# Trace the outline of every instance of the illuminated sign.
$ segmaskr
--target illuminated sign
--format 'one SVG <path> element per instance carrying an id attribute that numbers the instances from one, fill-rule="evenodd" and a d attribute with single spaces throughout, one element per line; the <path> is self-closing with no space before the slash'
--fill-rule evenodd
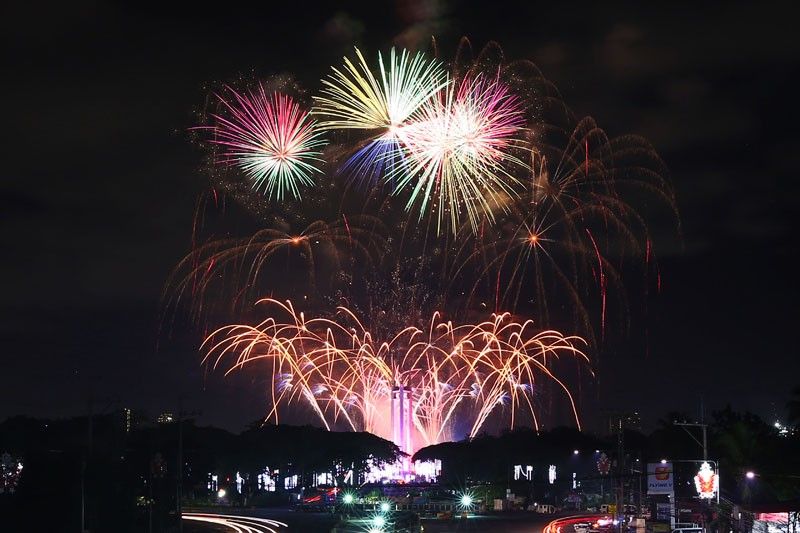
<path id="1" fill-rule="evenodd" d="M 647 469 L 648 481 L 648 494 L 669 494 L 673 493 L 673 471 L 672 464 L 668 462 L 663 462 L 659 463 L 648 463 Z"/>
<path id="2" fill-rule="evenodd" d="M 719 483 L 718 477 L 708 462 L 703 462 L 700 469 L 695 477 L 694 476 L 695 485 L 698 495 L 702 499 L 711 499 L 716 497 Z"/>

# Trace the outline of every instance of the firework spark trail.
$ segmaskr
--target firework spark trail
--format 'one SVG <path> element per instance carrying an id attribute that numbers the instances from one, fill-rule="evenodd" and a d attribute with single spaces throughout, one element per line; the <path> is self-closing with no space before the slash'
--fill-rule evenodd
<path id="1" fill-rule="evenodd" d="M 606 280 L 603 259 L 596 242 L 590 230 L 586 229 L 586 233 L 591 241 L 597 257 L 598 267 L 599 284 L 601 295 L 601 340 L 605 334 L 606 310 Z"/>
<path id="2" fill-rule="evenodd" d="M 384 228 L 378 219 L 360 214 L 350 219 L 343 217 L 330 223 L 321 220 L 315 221 L 295 233 L 268 228 L 260 230 L 248 238 L 232 238 L 213 240 L 198 246 L 176 266 L 169 280 L 168 305 L 176 305 L 186 296 L 191 296 L 193 303 L 199 307 L 194 311 L 198 318 L 210 287 L 227 279 L 240 288 L 234 302 L 243 299 L 251 302 L 264 294 L 258 293 L 259 281 L 263 279 L 278 251 L 285 250 L 302 262 L 306 288 L 313 291 L 317 285 L 316 274 L 318 261 L 337 270 L 341 269 L 345 258 L 368 265 L 378 260 L 381 250 L 385 247 Z"/>
<path id="3" fill-rule="evenodd" d="M 268 417 L 278 420 L 279 406 L 300 402 L 309 405 L 325 427 L 330 428 L 340 420 L 351 429 L 368 431 L 390 437 L 379 423 L 386 420 L 392 388 L 400 385 L 413 391 L 412 421 L 424 446 L 451 439 L 455 417 L 469 420 L 469 438 L 477 435 L 491 414 L 503 406 L 510 411 L 510 427 L 514 427 L 521 411 L 529 413 L 536 424 L 537 415 L 532 394 L 540 377 L 550 379 L 563 389 L 571 404 L 575 418 L 579 422 L 572 395 L 566 385 L 553 373 L 550 359 L 566 356 L 589 361 L 578 346 L 586 343 L 581 338 L 565 336 L 555 331 L 534 332 L 532 321 L 514 322 L 508 314 L 493 315 L 482 323 L 458 325 L 442 321 L 438 313 L 433 314 L 427 332 L 411 326 L 403 328 L 392 338 L 382 342 L 374 339 L 352 311 L 339 307 L 340 320 L 321 318 L 308 319 L 288 302 L 266 299 L 261 301 L 276 313 L 288 316 L 286 323 L 271 317 L 256 326 L 230 325 L 213 332 L 203 344 L 207 352 L 204 362 L 216 368 L 227 362 L 227 373 L 258 361 L 268 361 L 272 378 L 271 396 L 273 405 Z"/>
<path id="4" fill-rule="evenodd" d="M 211 142 L 222 147 L 220 162 L 239 166 L 253 181 L 254 188 L 265 192 L 271 200 L 274 196 L 279 202 L 288 194 L 295 198 L 300 198 L 300 186 L 314 186 L 313 174 L 320 172 L 316 164 L 322 162 L 320 148 L 326 144 L 307 112 L 301 110 L 300 105 L 287 95 L 276 93 L 268 95 L 262 85 L 255 91 L 244 95 L 228 88 L 233 97 L 232 102 L 217 94 L 226 114 L 212 114 L 216 122 L 213 128 L 214 137 Z"/>

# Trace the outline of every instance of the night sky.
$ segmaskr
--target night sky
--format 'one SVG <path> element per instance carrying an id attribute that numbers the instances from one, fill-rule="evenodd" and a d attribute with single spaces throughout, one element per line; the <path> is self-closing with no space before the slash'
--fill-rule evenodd
<path id="1" fill-rule="evenodd" d="M 648 351 L 639 339 L 603 355 L 599 408 L 640 409 L 650 423 L 670 409 L 696 414 L 702 396 L 709 411 L 727 404 L 770 418 L 781 415 L 791 388 L 800 383 L 800 359 L 797 352 L 797 206 L 800 144 L 796 107 L 800 70 L 800 45 L 793 16 L 765 3 L 725 3 L 671 10 L 639 3 L 566 7 L 561 2 L 512 4 L 397 1 L 317 7 L 308 2 L 264 2 L 260 11 L 223 3 L 209 9 L 194 7 L 168 12 L 163 5 L 128 7 L 73 2 L 42 6 L 24 2 L 4 9 L 4 152 L 0 192 L 1 300 L 0 309 L 0 419 L 16 414 L 65 416 L 83 413 L 91 390 L 99 412 L 129 406 L 151 412 L 183 408 L 202 412 L 201 421 L 237 430 L 264 413 L 264 391 L 245 377 L 204 376 L 197 347 L 200 334 L 189 330 L 166 336 L 160 328 L 160 298 L 169 272 L 189 250 L 192 219 L 198 195 L 208 187 L 200 152 L 186 134 L 212 83 L 289 72 L 313 91 L 320 77 L 356 44 L 371 51 L 396 45 L 424 46 L 433 35 L 448 58 L 463 34 L 477 47 L 496 39 L 510 58 L 530 58 L 556 83 L 577 115 L 592 115 L 612 135 L 636 133 L 649 138 L 669 167 L 681 215 L 682 239 L 661 246 L 662 293 L 650 301 Z M 652 228 L 657 235 L 673 228 Z"/>

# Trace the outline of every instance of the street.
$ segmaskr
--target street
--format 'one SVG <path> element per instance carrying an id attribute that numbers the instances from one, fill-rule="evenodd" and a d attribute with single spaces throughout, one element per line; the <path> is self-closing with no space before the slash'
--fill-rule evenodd
<path id="1" fill-rule="evenodd" d="M 336 518 L 330 514 L 297 512 L 289 509 L 256 509 L 238 510 L 216 509 L 211 513 L 185 513 L 184 518 L 184 533 L 201 533 L 233 531 L 246 531 L 254 533 L 279 533 L 283 532 L 316 533 L 328 532 L 336 523 Z M 493 533 L 539 533 L 550 520 L 546 516 L 530 513 L 509 513 L 496 515 L 474 516 L 449 520 L 424 519 L 422 523 L 426 532 L 441 533 L 462 532 L 467 531 Z"/>

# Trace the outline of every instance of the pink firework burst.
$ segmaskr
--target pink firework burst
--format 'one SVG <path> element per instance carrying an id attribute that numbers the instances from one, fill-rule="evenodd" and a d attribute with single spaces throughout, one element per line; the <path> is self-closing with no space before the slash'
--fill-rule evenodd
<path id="1" fill-rule="evenodd" d="M 485 215 L 493 219 L 493 211 L 503 206 L 505 197 L 514 194 L 514 188 L 519 182 L 506 168 L 507 164 L 525 165 L 509 152 L 524 123 L 522 102 L 499 79 L 480 76 L 466 78 L 442 91 L 423 106 L 415 121 L 397 133 L 403 143 L 408 161 L 395 192 L 407 186 L 412 187 L 408 208 L 419 202 L 421 214 L 429 209 L 436 210 L 439 228 L 448 215 L 450 228 L 455 231 L 459 224 L 460 215 L 465 212 L 474 229 Z"/>
<path id="2" fill-rule="evenodd" d="M 224 164 L 234 164 L 239 167 L 252 179 L 254 189 L 263 190 L 270 199 L 274 196 L 280 201 L 289 193 L 295 198 L 300 198 L 300 187 L 314 185 L 313 174 L 320 170 L 314 165 L 322 161 L 319 149 L 326 143 L 307 112 L 291 97 L 280 93 L 268 94 L 260 84 L 257 90 L 244 94 L 227 87 L 233 98 L 228 100 L 217 94 L 223 106 L 221 113 L 212 115 L 215 120 L 213 143 L 223 147 L 220 162 Z"/>

